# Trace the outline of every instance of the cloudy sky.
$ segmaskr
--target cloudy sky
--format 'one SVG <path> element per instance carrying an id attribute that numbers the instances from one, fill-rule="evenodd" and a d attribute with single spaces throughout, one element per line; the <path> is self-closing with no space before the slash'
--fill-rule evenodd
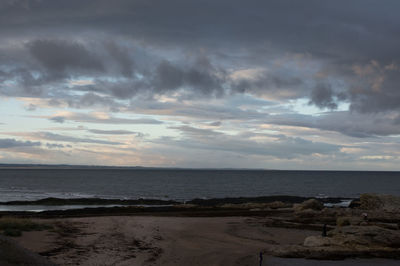
<path id="1" fill-rule="evenodd" d="M 190 0 L 2 0 L 0 8 L 0 163 L 25 163 L 187 167 L 221 167 L 289 169 L 400 170 L 400 2 L 396 0 L 276 1 Z"/>

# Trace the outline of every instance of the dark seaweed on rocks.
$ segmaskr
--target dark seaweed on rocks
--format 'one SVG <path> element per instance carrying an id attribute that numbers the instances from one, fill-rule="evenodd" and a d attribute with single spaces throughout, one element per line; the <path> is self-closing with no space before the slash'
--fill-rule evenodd
<path id="1" fill-rule="evenodd" d="M 16 201 L 0 202 L 0 205 L 45 205 L 50 206 L 73 205 L 172 205 L 181 204 L 181 202 L 170 200 L 148 199 L 141 199 L 143 198 L 129 200 L 121 199 L 88 198 L 69 198 L 65 199 L 61 198 L 54 198 L 51 197 L 33 201 Z M 222 198 L 200 199 L 195 199 L 185 202 L 188 204 L 193 204 L 201 206 L 216 206 L 224 204 L 260 203 L 269 203 L 279 201 L 286 203 L 300 203 L 310 199 L 316 199 L 324 203 L 339 203 L 343 200 L 349 200 L 349 198 L 319 198 L 311 197 L 289 196 L 281 195 L 283 196 L 273 196 L 251 197 L 240 197 Z"/>
<path id="2" fill-rule="evenodd" d="M 316 199 L 324 203 L 339 203 L 343 200 L 348 200 L 348 198 L 322 198 L 308 197 L 277 195 L 279 196 L 273 196 L 251 197 L 224 198 L 202 199 L 194 199 L 185 203 L 192 204 L 203 206 L 216 206 L 224 204 L 232 204 L 253 203 L 269 203 L 279 201 L 286 203 L 301 203 L 307 200 L 312 199 Z"/>
<path id="3" fill-rule="evenodd" d="M 146 199 L 127 200 L 115 199 L 90 198 L 71 198 L 67 199 L 57 198 L 53 198 L 49 197 L 51 198 L 46 198 L 34 201 L 18 201 L 0 202 L 0 205 L 45 205 L 49 206 L 66 205 L 169 205 L 178 204 L 179 202 L 171 200 Z"/>

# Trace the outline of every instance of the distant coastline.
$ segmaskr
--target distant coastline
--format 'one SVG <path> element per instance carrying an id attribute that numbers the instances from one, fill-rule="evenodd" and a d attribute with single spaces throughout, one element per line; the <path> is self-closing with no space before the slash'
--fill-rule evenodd
<path id="1" fill-rule="evenodd" d="M 0 170 L 3 169 L 55 169 L 66 170 L 70 169 L 77 170 L 83 170 L 88 169 L 92 170 L 101 169 L 133 170 L 180 170 L 184 171 L 186 170 L 209 171 L 284 171 L 291 172 L 295 171 L 304 172 L 308 171 L 317 172 L 400 172 L 400 171 L 386 170 L 350 170 L 342 169 L 344 170 L 322 169 L 281 169 L 259 168 L 204 168 L 176 167 L 160 167 L 138 166 L 123 166 L 101 165 L 81 165 L 59 164 L 12 164 L 0 163 Z"/>

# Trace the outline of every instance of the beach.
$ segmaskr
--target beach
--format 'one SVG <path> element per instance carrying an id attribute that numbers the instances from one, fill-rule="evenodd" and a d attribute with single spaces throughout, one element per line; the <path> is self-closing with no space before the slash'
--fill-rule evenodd
<path id="1" fill-rule="evenodd" d="M 185 204 L 143 210 L 143 207 L 125 207 L 84 209 L 79 211 L 66 210 L 61 212 L 30 213 L 22 212 L 7 213 L 18 220 L 28 219 L 34 223 L 49 226 L 44 230 L 23 231 L 21 236 L 13 237 L 14 244 L 58 265 L 259 265 L 261 252 L 263 265 L 308 265 L 397 265 L 400 254 L 399 213 L 392 208 L 398 208 L 398 198 L 394 197 L 373 195 L 353 201 L 353 206 L 345 208 L 338 207 L 328 208 L 316 199 L 309 199 L 302 203 L 293 203 L 278 201 L 259 203 L 227 203 L 207 206 L 203 205 Z M 374 209 L 373 203 L 383 203 L 384 209 Z M 328 237 L 322 237 L 323 225 L 327 225 Z M 368 221 L 363 221 L 362 214 L 368 212 Z"/>

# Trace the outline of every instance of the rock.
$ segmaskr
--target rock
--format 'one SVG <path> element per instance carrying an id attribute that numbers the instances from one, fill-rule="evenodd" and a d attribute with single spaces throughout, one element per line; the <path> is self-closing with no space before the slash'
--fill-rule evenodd
<path id="1" fill-rule="evenodd" d="M 329 246 L 333 244 L 332 238 L 319 236 L 308 236 L 304 241 L 303 245 L 307 247 L 314 247 Z"/>
<path id="2" fill-rule="evenodd" d="M 385 247 L 400 248 L 400 230 L 391 230 L 376 226 L 342 226 L 328 232 L 328 236 L 333 238 L 333 244 L 342 245 L 363 245 L 369 247 L 375 246 Z"/>
<path id="3" fill-rule="evenodd" d="M 393 223 L 374 223 L 374 225 L 387 229 L 395 230 L 399 230 L 400 228 L 399 229 L 399 224 Z"/>
<path id="4" fill-rule="evenodd" d="M 369 248 L 363 247 L 351 248 L 339 246 L 308 247 L 299 245 L 287 245 L 285 246 L 273 246 L 266 249 L 265 252 L 266 253 L 274 256 L 288 258 L 302 258 L 324 260 L 339 260 L 347 258 L 361 257 L 368 258 L 377 257 L 381 258 L 400 259 L 400 253 L 398 249 L 388 248 Z"/>
<path id="5" fill-rule="evenodd" d="M 259 209 L 259 210 L 270 209 L 289 208 L 293 205 L 289 203 L 284 203 L 280 201 L 274 201 L 276 202 L 264 203 L 260 203 L 252 202 L 235 204 L 229 203 L 224 204 L 219 206 L 219 207 L 223 208 L 236 209 L 248 209 L 250 210 Z"/>
<path id="6" fill-rule="evenodd" d="M 367 210 L 380 210 L 390 212 L 399 212 L 400 210 L 400 197 L 396 196 L 389 195 L 367 194 L 362 194 L 360 197 L 360 209 Z"/>
<path id="7" fill-rule="evenodd" d="M 297 212 L 295 214 L 296 218 L 319 218 L 319 212 L 315 211 L 311 209 L 306 209 L 304 210 L 295 211 Z"/>
<path id="8" fill-rule="evenodd" d="M 292 207 L 292 204 L 288 203 L 285 203 L 281 201 L 275 201 L 273 202 L 268 204 L 268 207 L 272 209 L 287 208 Z"/>
<path id="9" fill-rule="evenodd" d="M 299 204 L 295 204 L 293 207 L 295 211 L 300 211 L 308 209 L 315 210 L 321 210 L 324 208 L 323 203 L 315 199 L 311 199 L 304 201 L 305 202 Z"/>
<path id="10" fill-rule="evenodd" d="M 357 225 L 360 225 L 363 221 L 364 220 L 360 217 L 357 217 L 351 216 L 349 217 L 338 217 L 336 221 L 337 226 Z"/>
<path id="11" fill-rule="evenodd" d="M 360 200 L 356 199 L 357 200 L 352 200 L 348 207 L 351 208 L 359 208 L 361 204 Z"/>
<path id="12" fill-rule="evenodd" d="M 382 208 L 383 204 L 383 203 L 378 195 L 374 194 L 362 194 L 360 197 L 360 209 L 367 210 L 374 210 Z"/>

